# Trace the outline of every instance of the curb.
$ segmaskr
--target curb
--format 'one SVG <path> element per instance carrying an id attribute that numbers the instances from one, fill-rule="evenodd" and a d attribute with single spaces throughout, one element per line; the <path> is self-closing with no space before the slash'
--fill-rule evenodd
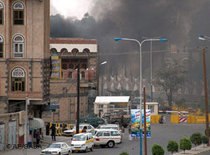
<path id="1" fill-rule="evenodd" d="M 192 155 L 200 155 L 198 154 L 203 153 L 209 151 L 210 151 L 210 146 L 204 145 L 200 145 L 196 147 L 194 147 L 190 150 L 186 150 L 185 153 L 185 154 Z M 173 154 L 176 155 L 183 155 L 184 153 L 184 151 L 182 151 L 178 153 Z"/>

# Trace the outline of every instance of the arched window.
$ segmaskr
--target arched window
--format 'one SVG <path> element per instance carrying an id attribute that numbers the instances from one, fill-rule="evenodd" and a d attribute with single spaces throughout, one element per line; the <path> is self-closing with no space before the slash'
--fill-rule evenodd
<path id="1" fill-rule="evenodd" d="M 14 91 L 25 91 L 25 79 L 26 77 L 25 72 L 22 68 L 16 67 L 18 68 L 13 69 L 11 75 L 11 90 Z"/>
<path id="2" fill-rule="evenodd" d="M 4 6 L 2 2 L 0 2 L 0 25 L 2 25 L 4 20 Z"/>
<path id="3" fill-rule="evenodd" d="M 13 57 L 17 58 L 21 58 L 24 57 L 24 37 L 21 35 L 15 35 L 13 39 Z"/>
<path id="4" fill-rule="evenodd" d="M 3 47 L 4 43 L 4 40 L 2 36 L 0 34 L 0 58 L 3 58 L 4 49 L 3 51 L 4 45 Z"/>
<path id="5" fill-rule="evenodd" d="M 24 4 L 21 2 L 16 2 L 15 4 L 14 2 L 13 9 L 13 24 L 16 25 L 23 25 L 24 23 Z"/>
<path id="6" fill-rule="evenodd" d="M 90 53 L 90 50 L 87 48 L 86 47 L 83 51 L 83 53 Z"/>
<path id="7" fill-rule="evenodd" d="M 73 48 L 71 52 L 74 54 L 76 54 L 80 51 L 76 48 L 74 48 L 74 50 Z"/>

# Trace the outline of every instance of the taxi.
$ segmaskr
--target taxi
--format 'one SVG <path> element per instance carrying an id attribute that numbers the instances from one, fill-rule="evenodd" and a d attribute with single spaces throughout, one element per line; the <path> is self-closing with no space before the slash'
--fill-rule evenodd
<path id="1" fill-rule="evenodd" d="M 94 128 L 92 125 L 88 124 L 80 124 L 79 127 L 79 133 L 82 133 L 82 131 L 85 127 L 86 129 L 86 131 L 89 132 L 93 130 Z M 67 130 L 66 129 L 63 133 L 64 136 L 74 136 L 72 135 L 76 134 L 76 124 L 73 129 Z"/>
<path id="2" fill-rule="evenodd" d="M 98 145 L 103 147 L 104 146 L 109 146 L 107 147 L 112 148 L 116 145 L 114 144 L 118 144 L 121 143 L 121 139 L 122 139 L 121 135 L 119 131 L 114 129 L 95 129 L 95 135 L 93 136 L 94 140 L 94 145 Z"/>
<path id="3" fill-rule="evenodd" d="M 82 133 L 78 134 L 75 134 L 72 139 L 71 144 L 72 152 L 81 151 L 87 152 L 88 150 L 93 151 L 94 141 L 93 137 L 91 133 Z"/>

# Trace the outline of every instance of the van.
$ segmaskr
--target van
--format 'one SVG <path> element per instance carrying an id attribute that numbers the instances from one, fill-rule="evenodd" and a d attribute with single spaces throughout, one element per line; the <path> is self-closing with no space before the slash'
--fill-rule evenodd
<path id="1" fill-rule="evenodd" d="M 117 144 L 121 143 L 122 138 L 120 132 L 118 130 L 112 129 L 95 129 L 95 135 L 93 136 L 94 138 L 94 145 L 99 145 L 103 147 L 104 146 L 109 146 L 107 147 L 112 148 L 116 145 L 114 144 Z"/>
<path id="2" fill-rule="evenodd" d="M 73 137 L 71 142 L 72 152 L 81 151 L 87 152 L 88 150 L 93 151 L 94 141 L 93 137 L 91 133 L 82 133 L 78 134 L 75 134 Z"/>

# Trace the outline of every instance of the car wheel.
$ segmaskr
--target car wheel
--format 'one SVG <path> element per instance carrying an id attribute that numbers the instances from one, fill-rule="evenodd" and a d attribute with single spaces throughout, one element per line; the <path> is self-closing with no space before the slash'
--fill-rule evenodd
<path id="1" fill-rule="evenodd" d="M 75 153 L 75 150 L 72 150 L 72 153 Z"/>
<path id="2" fill-rule="evenodd" d="M 115 144 L 114 141 L 109 141 L 107 144 L 107 145 L 109 148 L 113 148 Z"/>
<path id="3" fill-rule="evenodd" d="M 88 148 L 87 146 L 84 152 L 88 152 Z"/>
<path id="4" fill-rule="evenodd" d="M 69 151 L 68 154 L 69 155 L 71 154 L 71 151 Z"/>
<path id="5" fill-rule="evenodd" d="M 61 155 L 60 151 L 58 155 Z"/>
<path id="6" fill-rule="evenodd" d="M 91 152 L 93 152 L 93 145 L 90 149 Z"/>

